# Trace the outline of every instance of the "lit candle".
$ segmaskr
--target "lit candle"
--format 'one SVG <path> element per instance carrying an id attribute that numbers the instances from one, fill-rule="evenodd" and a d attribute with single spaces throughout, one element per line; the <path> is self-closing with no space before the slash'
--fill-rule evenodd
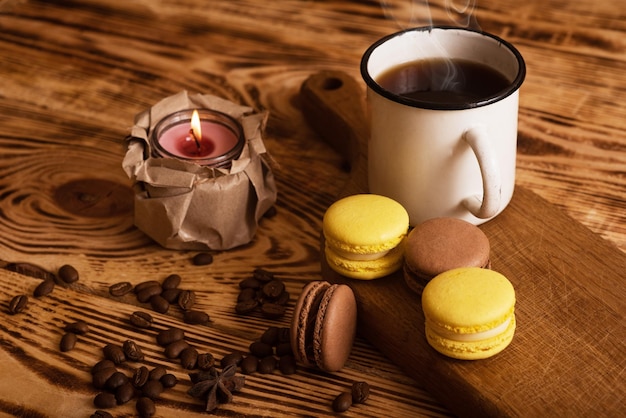
<path id="1" fill-rule="evenodd" d="M 239 156 L 245 140 L 241 126 L 235 119 L 223 113 L 207 109 L 185 110 L 174 113 L 161 120 L 154 128 L 151 139 L 156 156 L 170 158 L 175 158 L 196 163 L 202 165 L 219 167 L 228 165 L 231 161 Z"/>

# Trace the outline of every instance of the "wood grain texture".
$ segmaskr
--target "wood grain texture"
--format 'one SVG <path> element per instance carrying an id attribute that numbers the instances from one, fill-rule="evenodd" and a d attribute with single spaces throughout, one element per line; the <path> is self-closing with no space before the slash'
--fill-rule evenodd
<path id="1" fill-rule="evenodd" d="M 89 416 L 95 391 L 88 385 L 88 369 L 99 357 L 103 341 L 134 338 L 147 349 L 149 364 L 165 361 L 151 345 L 152 332 L 143 335 L 128 327 L 125 316 L 138 307 L 130 300 L 112 300 L 105 287 L 123 279 L 134 283 L 179 272 L 186 287 L 198 290 L 200 305 L 214 318 L 210 328 L 189 327 L 195 341 L 218 356 L 232 349 L 243 349 L 268 325 L 288 322 L 238 317 L 232 311 L 238 281 L 257 267 L 267 267 L 284 279 L 294 299 L 305 282 L 320 277 L 319 235 L 322 213 L 342 189 L 350 175 L 341 169 L 342 159 L 307 126 L 298 99 L 300 84 L 312 73 L 326 69 L 341 70 L 358 80 L 358 64 L 364 48 L 380 37 L 412 22 L 413 1 L 387 0 L 384 10 L 378 1 L 258 0 L 201 1 L 103 0 L 0 0 L 0 260 L 33 262 L 53 271 L 67 262 L 78 269 L 82 278 L 74 287 L 56 289 L 51 297 L 33 301 L 26 314 L 5 316 L 8 301 L 14 294 L 31 292 L 38 281 L 0 269 L 0 347 L 2 353 L 0 383 L 0 412 L 10 416 Z M 626 252 L 626 154 L 624 89 L 626 12 L 612 2 L 506 1 L 484 0 L 479 3 L 477 19 L 482 28 L 506 38 L 520 48 L 530 69 L 521 93 L 518 183 L 536 192 Z M 133 226 L 132 212 L 110 209 L 110 216 L 83 216 L 67 210 L 54 199 L 60 188 L 76 181 L 104 181 L 127 189 L 131 185 L 121 169 L 125 138 L 136 114 L 158 101 L 182 90 L 214 94 L 271 113 L 264 139 L 272 157 L 279 190 L 276 217 L 263 220 L 257 237 L 251 245 L 216 255 L 213 265 L 201 268 L 190 265 L 191 253 L 167 251 L 157 246 Z M 422 389 L 430 383 L 409 378 L 361 338 L 347 367 L 333 376 L 302 368 L 295 377 L 250 376 L 245 390 L 217 414 L 233 416 L 330 416 L 330 400 L 353 380 L 368 380 L 374 389 L 367 404 L 351 408 L 344 416 L 440 416 L 447 412 Z M 93 330 L 68 354 L 56 350 L 65 320 L 87 319 Z M 195 416 L 198 406 L 184 396 L 185 384 L 166 393 L 157 410 L 160 416 L 173 416 L 178 410 Z M 442 2 L 431 2 L 434 22 L 448 22 L 448 14 Z M 77 197 L 79 202 L 97 202 L 111 209 L 110 202 L 95 192 Z M 180 322 L 175 314 L 158 316 L 159 327 Z M 132 406 L 122 406 L 114 412 L 131 417 Z"/>

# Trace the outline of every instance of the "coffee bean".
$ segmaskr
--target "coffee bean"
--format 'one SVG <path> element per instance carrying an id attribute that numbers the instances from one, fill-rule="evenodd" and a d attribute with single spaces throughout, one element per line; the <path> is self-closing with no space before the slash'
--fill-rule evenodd
<path id="1" fill-rule="evenodd" d="M 243 359 L 244 358 L 244 354 L 240 351 L 234 351 L 224 356 L 220 362 L 220 365 L 222 369 L 232 364 L 236 365 L 238 366 Z"/>
<path id="2" fill-rule="evenodd" d="M 166 346 L 176 341 L 182 340 L 184 337 L 184 331 L 179 328 L 172 327 L 165 330 L 160 331 L 157 335 L 157 343 L 161 346 Z"/>
<path id="3" fill-rule="evenodd" d="M 162 284 L 155 280 L 149 280 L 138 283 L 134 288 L 133 291 L 137 294 L 139 293 L 146 288 L 156 286 L 162 286 L 160 285 Z"/>
<path id="4" fill-rule="evenodd" d="M 113 418 L 113 414 L 112 416 L 109 412 L 101 410 L 96 410 L 92 415 L 91 413 L 90 418 Z"/>
<path id="5" fill-rule="evenodd" d="M 36 287 L 33 293 L 33 294 L 36 298 L 45 296 L 49 294 L 54 290 L 55 284 L 54 280 L 44 280 Z"/>
<path id="6" fill-rule="evenodd" d="M 195 368 L 196 366 L 198 355 L 198 351 L 194 347 L 190 346 L 183 350 L 180 354 L 181 366 L 185 369 L 190 370 Z"/>
<path id="7" fill-rule="evenodd" d="M 140 311 L 136 311 L 131 314 L 130 319 L 130 323 L 135 326 L 139 328 L 150 328 L 153 322 L 153 318 L 149 313 Z"/>
<path id="8" fill-rule="evenodd" d="M 195 303 L 196 295 L 193 290 L 182 290 L 178 297 L 178 304 L 182 310 L 186 311 L 191 310 Z"/>
<path id="9" fill-rule="evenodd" d="M 98 372 L 98 371 L 110 368 L 115 368 L 115 364 L 110 360 L 106 359 L 102 360 L 101 360 L 94 365 L 91 370 L 92 375 Z"/>
<path id="10" fill-rule="evenodd" d="M 158 380 L 149 380 L 142 386 L 141 391 L 142 395 L 151 399 L 155 400 L 159 398 L 164 389 L 162 383 Z"/>
<path id="11" fill-rule="evenodd" d="M 269 356 L 273 354 L 273 348 L 272 346 L 261 341 L 256 341 L 250 344 L 249 349 L 250 353 L 258 357 L 259 358 L 263 358 Z"/>
<path id="12" fill-rule="evenodd" d="M 129 282 L 119 282 L 109 286 L 109 294 L 115 297 L 119 297 L 125 295 L 129 293 L 133 290 L 133 285 Z"/>
<path id="13" fill-rule="evenodd" d="M 241 290 L 248 289 L 252 289 L 256 290 L 261 288 L 261 281 L 253 277 L 251 277 L 243 280 L 239 282 L 239 286 Z"/>
<path id="14" fill-rule="evenodd" d="M 240 364 L 241 372 L 245 374 L 251 374 L 256 372 L 258 368 L 259 362 L 259 358 L 254 355 L 249 355 L 242 360 Z"/>
<path id="15" fill-rule="evenodd" d="M 129 381 L 128 377 L 122 372 L 116 370 L 109 378 L 105 383 L 105 388 L 114 392 L 116 389 Z"/>
<path id="16" fill-rule="evenodd" d="M 33 264 L 27 263 L 10 263 L 4 267 L 5 269 L 27 276 L 44 280 L 55 280 L 55 275 L 40 267 Z"/>
<path id="17" fill-rule="evenodd" d="M 290 375 L 296 373 L 297 369 L 297 363 L 293 355 L 284 355 L 280 357 L 278 367 L 281 373 L 285 375 Z"/>
<path id="18" fill-rule="evenodd" d="M 274 274 L 269 271 L 262 268 L 258 268 L 253 271 L 253 277 L 262 282 L 268 282 L 272 280 L 274 280 Z"/>
<path id="19" fill-rule="evenodd" d="M 61 266 L 58 272 L 58 276 L 63 282 L 68 283 L 73 283 L 79 280 L 79 274 L 77 270 L 72 266 L 68 264 Z"/>
<path id="20" fill-rule="evenodd" d="M 145 418 L 154 416 L 156 412 L 156 408 L 153 400 L 146 396 L 142 396 L 137 399 L 136 405 L 136 409 L 138 413 L 141 418 Z"/>
<path id="21" fill-rule="evenodd" d="M 209 370 L 214 364 L 214 357 L 212 354 L 208 353 L 203 353 L 198 355 L 197 362 L 197 367 L 202 370 Z"/>
<path id="22" fill-rule="evenodd" d="M 287 291 L 283 291 L 280 296 L 273 302 L 279 305 L 287 305 L 290 299 L 290 295 Z"/>
<path id="23" fill-rule="evenodd" d="M 160 295 L 162 291 L 161 285 L 158 283 L 153 285 L 142 288 L 136 295 L 137 300 L 142 303 L 147 303 L 152 297 L 156 295 Z"/>
<path id="24" fill-rule="evenodd" d="M 271 319 L 276 319 L 284 315 L 286 311 L 286 307 L 275 303 L 265 303 L 261 305 L 261 311 L 264 316 Z"/>
<path id="25" fill-rule="evenodd" d="M 117 402 L 113 393 L 105 392 L 101 392 L 96 395 L 93 402 L 96 407 L 106 409 L 112 408 L 116 406 Z"/>
<path id="26" fill-rule="evenodd" d="M 152 296 L 149 300 L 151 306 L 153 310 L 159 313 L 165 314 L 169 310 L 170 304 L 170 303 L 159 294 Z"/>
<path id="27" fill-rule="evenodd" d="M 189 310 L 184 313 L 183 319 L 185 323 L 195 325 L 202 325 L 207 324 L 210 320 L 209 315 L 204 312 L 195 310 Z"/>
<path id="28" fill-rule="evenodd" d="M 125 356 L 127 360 L 134 361 L 141 361 L 144 359 L 144 355 L 141 349 L 134 341 L 130 340 L 126 340 L 123 344 L 122 348 Z"/>
<path id="29" fill-rule="evenodd" d="M 283 282 L 279 280 L 273 280 L 267 283 L 262 287 L 263 294 L 269 298 L 274 299 L 278 298 L 282 294 L 285 289 Z"/>
<path id="30" fill-rule="evenodd" d="M 211 264 L 213 261 L 213 255 L 209 253 L 197 253 L 192 259 L 193 264 L 197 266 L 202 266 Z"/>
<path id="31" fill-rule="evenodd" d="M 279 328 L 275 326 L 271 326 L 263 333 L 260 339 L 260 341 L 272 346 L 276 346 L 278 342 L 278 338 Z"/>
<path id="32" fill-rule="evenodd" d="M 159 379 L 164 388 L 171 388 L 178 384 L 178 380 L 175 375 L 171 374 L 172 373 L 167 373 Z"/>
<path id="33" fill-rule="evenodd" d="M 280 329 L 279 327 L 278 339 L 278 343 L 285 343 L 289 342 L 289 344 L 291 340 L 290 336 L 291 332 L 290 328 L 286 327 L 281 327 Z"/>
<path id="34" fill-rule="evenodd" d="M 273 372 L 276 368 L 277 366 L 277 361 L 275 357 L 273 356 L 268 356 L 263 358 L 259 361 L 258 370 L 261 374 L 269 374 Z"/>
<path id="35" fill-rule="evenodd" d="M 251 299 L 252 300 L 248 300 L 240 302 L 236 304 L 235 309 L 236 313 L 241 314 L 241 315 L 248 314 L 256 310 L 259 305 L 258 301 Z"/>
<path id="36" fill-rule="evenodd" d="M 244 288 L 246 289 L 242 289 L 237 298 L 237 302 L 242 302 L 251 300 L 255 300 L 257 296 L 257 290 L 252 288 Z"/>
<path id="37" fill-rule="evenodd" d="M 182 340 L 175 341 L 171 343 L 165 347 L 164 354 L 166 358 L 171 359 L 179 358 L 183 350 L 191 346 L 185 341 L 181 339 Z"/>
<path id="38" fill-rule="evenodd" d="M 160 365 L 158 365 L 149 372 L 149 380 L 160 380 L 166 373 L 167 375 L 167 370 L 164 366 Z"/>
<path id="39" fill-rule="evenodd" d="M 71 332 L 78 335 L 82 335 L 86 334 L 89 330 L 89 327 L 86 322 L 80 320 L 75 322 L 67 324 L 64 329 L 67 332 Z"/>
<path id="40" fill-rule="evenodd" d="M 118 405 L 122 405 L 130 401 L 134 397 L 135 393 L 135 389 L 131 382 L 127 381 L 127 382 L 118 387 L 115 391 L 115 397 Z"/>
<path id="41" fill-rule="evenodd" d="M 104 368 L 97 371 L 92 374 L 92 384 L 94 388 L 99 389 L 103 389 L 107 381 L 113 374 L 117 372 L 114 366 L 110 368 Z"/>
<path id="42" fill-rule="evenodd" d="M 178 288 L 173 288 L 171 289 L 165 289 L 161 294 L 161 296 L 171 304 L 177 303 L 178 298 L 182 290 Z"/>
<path id="43" fill-rule="evenodd" d="M 123 349 L 120 346 L 110 343 L 103 347 L 103 353 L 105 358 L 110 360 L 117 365 L 123 363 L 126 359 Z"/>
<path id="44" fill-rule="evenodd" d="M 71 350 L 75 347 L 77 340 L 77 335 L 71 332 L 66 332 L 61 339 L 60 344 L 60 350 L 63 352 L 67 352 Z"/>
<path id="45" fill-rule="evenodd" d="M 133 375 L 131 381 L 134 387 L 139 388 L 140 388 L 148 381 L 150 372 L 146 366 L 142 366 L 134 370 Z"/>
<path id="46" fill-rule="evenodd" d="M 162 286 L 163 290 L 173 289 L 177 288 L 180 284 L 182 280 L 181 278 L 182 277 L 177 274 L 171 274 L 163 281 Z"/>
<path id="47" fill-rule="evenodd" d="M 9 303 L 9 314 L 14 315 L 23 311 L 27 307 L 28 303 L 28 297 L 29 296 L 21 294 L 23 295 L 17 295 L 13 297 Z"/>
<path id="48" fill-rule="evenodd" d="M 352 386 L 352 393 L 351 391 L 352 398 L 352 402 L 355 404 L 363 403 L 368 399 L 370 391 L 370 385 L 366 382 L 362 381 L 360 382 L 354 382 Z"/>
<path id="49" fill-rule="evenodd" d="M 334 412 L 344 412 L 348 410 L 352 404 L 352 394 L 349 392 L 345 392 L 338 395 L 334 400 L 332 404 L 332 408 Z"/>
<path id="50" fill-rule="evenodd" d="M 290 341 L 285 343 L 279 343 L 275 348 L 275 354 L 280 357 L 280 356 L 289 355 L 293 353 L 293 352 Z"/>

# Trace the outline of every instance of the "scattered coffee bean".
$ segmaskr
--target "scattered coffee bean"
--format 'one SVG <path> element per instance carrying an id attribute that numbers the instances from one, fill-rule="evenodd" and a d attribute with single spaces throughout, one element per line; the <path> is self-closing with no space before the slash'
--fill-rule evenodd
<path id="1" fill-rule="evenodd" d="M 286 306 L 289 302 L 290 296 L 286 290 L 283 282 L 275 277 L 272 272 L 262 269 L 255 269 L 252 276 L 244 279 L 239 282 L 240 292 L 238 296 L 235 310 L 239 315 L 244 315 L 259 311 L 264 316 L 271 319 L 277 319 L 283 316 L 286 310 Z"/>
<path id="2" fill-rule="evenodd" d="M 133 291 L 133 285 L 129 282 L 119 282 L 109 286 L 109 294 L 115 297 L 119 297 L 127 294 Z"/>
<path id="3" fill-rule="evenodd" d="M 258 367 L 258 371 L 262 374 L 269 374 L 273 372 L 277 367 L 277 361 L 275 357 L 273 356 L 269 356 L 262 358 L 259 362 Z"/>
<path id="4" fill-rule="evenodd" d="M 241 369 L 241 372 L 245 374 L 251 374 L 256 372 L 258 368 L 259 363 L 259 359 L 254 355 L 249 355 L 243 359 L 239 365 Z"/>
<path id="5" fill-rule="evenodd" d="M 268 282 L 275 279 L 273 278 L 275 278 L 274 274 L 269 271 L 262 268 L 258 268 L 253 271 L 253 277 L 262 282 Z"/>
<path id="6" fill-rule="evenodd" d="M 116 389 L 129 381 L 128 377 L 122 372 L 116 370 L 109 378 L 105 383 L 105 388 L 114 392 Z"/>
<path id="7" fill-rule="evenodd" d="M 134 341 L 130 340 L 126 340 L 123 344 L 122 348 L 125 356 L 127 360 L 138 362 L 144 360 L 144 355 L 141 349 Z"/>
<path id="8" fill-rule="evenodd" d="M 240 289 L 244 290 L 245 289 L 249 289 L 256 290 L 261 288 L 261 281 L 253 277 L 249 277 L 239 282 L 239 285 Z"/>
<path id="9" fill-rule="evenodd" d="M 212 254 L 203 252 L 204 253 L 199 253 L 195 255 L 192 259 L 192 263 L 197 266 L 202 266 L 211 264 L 213 261 L 213 256 Z"/>
<path id="10" fill-rule="evenodd" d="M 117 401 L 113 393 L 107 392 L 101 392 L 96 395 L 93 402 L 97 408 L 107 409 L 112 408 L 117 405 Z"/>
<path id="11" fill-rule="evenodd" d="M 285 355 L 289 355 L 293 354 L 293 352 L 292 347 L 290 342 L 286 342 L 284 343 L 278 343 L 275 347 L 275 354 L 280 357 Z"/>
<path id="12" fill-rule="evenodd" d="M 166 346 L 164 352 L 165 357 L 169 359 L 174 359 L 179 358 L 183 350 L 191 346 L 185 341 L 181 339 L 182 340 L 175 341 Z"/>
<path id="13" fill-rule="evenodd" d="M 66 352 L 70 351 L 75 347 L 77 340 L 77 335 L 72 332 L 66 332 L 61 339 L 60 344 L 60 349 L 62 352 Z"/>
<path id="14" fill-rule="evenodd" d="M 286 307 L 275 303 L 265 303 L 261 305 L 261 311 L 264 316 L 268 318 L 275 319 L 282 317 L 286 311 Z"/>
<path id="15" fill-rule="evenodd" d="M 261 341 L 256 341 L 250 344 L 249 349 L 250 353 L 254 355 L 259 358 L 263 358 L 268 356 L 273 355 L 273 348 L 272 346 Z"/>
<path id="16" fill-rule="evenodd" d="M 277 280 L 273 280 L 268 282 L 263 286 L 262 290 L 265 296 L 269 298 L 276 299 L 282 294 L 285 289 L 285 287 L 282 281 Z"/>
<path id="17" fill-rule="evenodd" d="M 182 290 L 178 297 L 178 304 L 183 311 L 187 311 L 192 309 L 195 303 L 196 295 L 193 290 Z"/>
<path id="18" fill-rule="evenodd" d="M 258 301 L 257 301 L 253 299 L 252 300 L 248 300 L 237 303 L 235 309 L 238 314 L 243 315 L 251 313 L 255 311 L 259 305 Z"/>
<path id="19" fill-rule="evenodd" d="M 92 385 L 97 389 L 103 389 L 107 381 L 113 374 L 117 372 L 114 366 L 110 368 L 101 369 L 92 374 Z"/>
<path id="20" fill-rule="evenodd" d="M 177 288 L 173 288 L 171 289 L 165 289 L 161 294 L 161 296 L 171 304 L 177 303 L 178 299 L 179 296 L 182 291 L 181 289 Z"/>
<path id="21" fill-rule="evenodd" d="M 136 404 L 136 408 L 137 412 L 141 418 L 145 418 L 154 416 L 156 412 L 156 408 L 153 400 L 146 396 L 138 397 Z"/>
<path id="22" fill-rule="evenodd" d="M 352 394 L 349 392 L 343 392 L 337 396 L 334 400 L 332 404 L 332 408 L 334 412 L 344 412 L 348 410 L 352 404 Z"/>
<path id="23" fill-rule="evenodd" d="M 14 315 L 23 311 L 27 307 L 28 303 L 28 297 L 29 296 L 21 294 L 23 295 L 17 295 L 13 297 L 9 303 L 9 314 Z"/>
<path id="24" fill-rule="evenodd" d="M 27 263 L 10 263 L 4 267 L 5 269 L 11 271 L 27 276 L 44 280 L 55 280 L 55 275 L 40 267 L 33 264 Z"/>
<path id="25" fill-rule="evenodd" d="M 190 310 L 184 312 L 183 318 L 184 322 L 188 324 L 197 325 L 202 325 L 207 324 L 210 320 L 209 315 L 204 312 L 195 310 Z"/>
<path id="26" fill-rule="evenodd" d="M 279 364 L 278 367 L 280 371 L 284 375 L 291 375 L 297 372 L 297 363 L 294 356 L 291 354 L 286 355 L 282 355 L 279 360 Z"/>
<path id="27" fill-rule="evenodd" d="M 213 367 L 214 363 L 214 357 L 212 354 L 208 353 L 202 353 L 198 355 L 197 362 L 197 367 L 202 370 L 208 370 Z"/>
<path id="28" fill-rule="evenodd" d="M 370 391 L 370 387 L 368 383 L 363 381 L 358 382 L 354 382 L 352 386 L 352 392 L 351 392 L 353 404 L 357 404 L 364 403 L 368 399 Z"/>
<path id="29" fill-rule="evenodd" d="M 275 326 L 270 326 L 262 335 L 260 339 L 260 341 L 261 341 L 271 346 L 275 346 L 278 344 L 278 340 L 279 328 Z"/>
<path id="30" fill-rule="evenodd" d="M 133 375 L 131 381 L 134 387 L 136 388 L 140 388 L 148 381 L 150 372 L 146 366 L 142 366 L 134 370 Z"/>
<path id="31" fill-rule="evenodd" d="M 162 286 L 158 283 L 152 285 L 144 287 L 139 291 L 136 295 L 137 300 L 141 303 L 147 303 L 152 297 L 156 295 L 160 295 L 162 291 Z"/>
<path id="32" fill-rule="evenodd" d="M 161 346 L 166 346 L 176 341 L 182 340 L 184 337 L 184 332 L 181 328 L 172 327 L 161 331 L 157 334 L 157 343 Z"/>
<path id="33" fill-rule="evenodd" d="M 169 290 L 177 288 L 180 284 L 182 280 L 181 276 L 177 274 L 171 274 L 164 280 L 162 284 L 162 288 L 165 290 Z"/>
<path id="34" fill-rule="evenodd" d="M 89 327 L 87 323 L 81 320 L 75 322 L 67 324 L 64 329 L 67 332 L 71 332 L 77 335 L 82 335 L 86 334 L 89 330 Z"/>
<path id="35" fill-rule="evenodd" d="M 113 418 L 113 414 L 112 416 L 109 412 L 101 410 L 96 410 L 92 415 L 91 413 L 90 418 Z"/>
<path id="36" fill-rule="evenodd" d="M 142 386 L 141 391 L 142 395 L 151 399 L 155 400 L 159 398 L 164 389 L 162 383 L 158 380 L 149 380 Z"/>
<path id="37" fill-rule="evenodd" d="M 105 359 L 98 362 L 92 367 L 91 371 L 92 375 L 98 372 L 98 371 L 110 368 L 115 368 L 115 365 L 111 360 Z"/>
<path id="38" fill-rule="evenodd" d="M 167 375 L 167 370 L 164 366 L 160 365 L 152 369 L 149 373 L 149 380 L 160 380 L 166 373 Z"/>
<path id="39" fill-rule="evenodd" d="M 164 314 L 167 313 L 170 307 L 170 303 L 164 298 L 159 294 L 155 295 L 153 295 L 149 300 L 151 306 L 154 311 Z"/>
<path id="40" fill-rule="evenodd" d="M 171 388 L 178 384 L 178 380 L 176 376 L 170 373 L 166 373 L 168 374 L 163 375 L 159 380 L 165 389 Z"/>
<path id="41" fill-rule="evenodd" d="M 220 362 L 220 367 L 221 365 L 222 369 L 227 367 L 228 366 L 233 364 L 238 366 L 243 359 L 245 354 L 240 351 L 235 351 L 228 354 L 222 358 Z"/>
<path id="42" fill-rule="evenodd" d="M 105 358 L 110 360 L 117 365 L 123 363 L 126 359 L 123 349 L 120 346 L 110 343 L 103 347 L 103 353 Z"/>
<path id="43" fill-rule="evenodd" d="M 37 298 L 45 296 L 50 294 L 54 290 L 55 284 L 54 280 L 44 280 L 36 287 L 33 293 L 33 295 Z"/>
<path id="44" fill-rule="evenodd" d="M 156 286 L 162 286 L 160 285 L 162 284 L 155 280 L 149 280 L 138 283 L 134 288 L 133 291 L 137 294 L 139 293 L 146 288 Z"/>
<path id="45" fill-rule="evenodd" d="M 127 403 L 134 397 L 135 393 L 135 387 L 128 381 L 127 381 L 115 390 L 115 397 L 118 405 L 122 405 Z"/>
<path id="46" fill-rule="evenodd" d="M 136 311 L 131 314 L 130 319 L 131 324 L 139 328 L 150 328 L 153 322 L 153 318 L 149 313 L 140 311 Z"/>
<path id="47" fill-rule="evenodd" d="M 58 272 L 58 276 L 63 282 L 68 283 L 73 283 L 79 280 L 79 274 L 77 270 L 72 266 L 68 264 L 61 266 Z"/>
<path id="48" fill-rule="evenodd" d="M 198 353 L 197 349 L 191 346 L 189 346 L 183 350 L 180 354 L 181 366 L 185 369 L 190 370 L 195 368 L 197 363 Z"/>

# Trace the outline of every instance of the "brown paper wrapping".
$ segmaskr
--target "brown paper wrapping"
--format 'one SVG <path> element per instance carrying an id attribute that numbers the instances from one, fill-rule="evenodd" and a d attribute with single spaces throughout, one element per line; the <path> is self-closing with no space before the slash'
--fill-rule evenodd
<path id="1" fill-rule="evenodd" d="M 223 250 L 247 244 L 254 238 L 260 217 L 275 204 L 277 193 L 274 177 L 268 164 L 262 157 L 266 152 L 261 133 L 267 118 L 267 113 L 253 113 L 251 108 L 241 106 L 212 95 L 191 94 L 184 91 L 165 99 L 135 117 L 135 124 L 128 138 L 128 149 L 123 162 L 124 171 L 134 183 L 135 193 L 135 225 L 162 246 L 171 249 L 200 250 L 204 249 Z M 206 108 L 221 111 L 236 119 L 242 126 L 246 140 L 241 155 L 227 168 L 211 168 L 176 159 L 152 157 L 149 138 L 156 124 L 166 116 L 177 111 L 195 108 Z"/>

